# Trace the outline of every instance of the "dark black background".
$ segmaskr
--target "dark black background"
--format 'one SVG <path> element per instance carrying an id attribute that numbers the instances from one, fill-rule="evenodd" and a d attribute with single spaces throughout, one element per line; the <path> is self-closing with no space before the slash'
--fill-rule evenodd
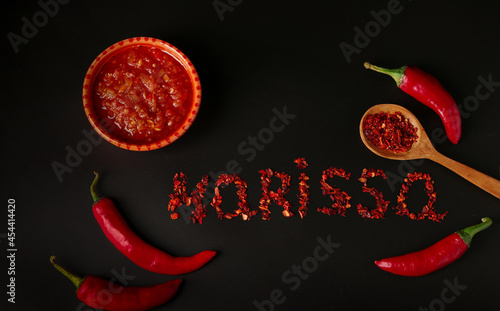
<path id="1" fill-rule="evenodd" d="M 57 255 L 57 262 L 78 272 L 112 278 L 115 272 L 125 271 L 129 285 L 153 285 L 176 277 L 153 274 L 134 265 L 107 241 L 92 215 L 89 188 L 95 168 L 103 173 L 99 192 L 113 198 L 130 225 L 147 241 L 175 255 L 190 255 L 208 248 L 219 253 L 206 267 L 182 277 L 184 282 L 176 298 L 154 310 L 258 310 L 252 302 L 268 300 L 275 289 L 283 293 L 275 310 L 417 310 L 421 307 L 437 310 L 492 309 L 498 306 L 499 250 L 498 200 L 441 166 L 428 160 L 418 163 L 392 161 L 376 157 L 363 146 L 358 133 L 359 120 L 365 110 L 377 103 L 396 103 L 407 107 L 418 117 L 428 133 L 443 127 L 438 115 L 397 88 L 391 78 L 363 69 L 366 59 L 382 66 L 397 67 L 407 64 L 418 66 L 436 76 L 462 107 L 467 96 L 474 96 L 480 76 L 500 82 L 498 10 L 487 2 L 447 1 L 309 1 L 232 1 L 233 7 L 219 15 L 213 1 L 73 1 L 62 5 L 16 54 L 7 34 L 22 35 L 23 16 L 30 20 L 43 8 L 35 1 L 2 2 L 1 111 L 2 207 L 0 211 L 1 254 L 0 258 L 1 310 L 91 310 L 77 300 L 73 285 L 49 265 L 49 255 Z M 182 138 L 159 151 L 131 152 L 102 141 L 59 181 L 52 166 L 54 161 L 66 165 L 67 148 L 76 149 L 91 128 L 82 108 L 81 93 L 84 75 L 95 57 L 113 43 L 134 36 L 152 36 L 174 44 L 190 58 L 199 72 L 203 90 L 201 110 L 194 124 Z M 291 161 L 302 156 L 309 162 L 310 212 L 304 219 L 283 217 L 277 205 L 272 207 L 272 220 L 263 222 L 260 214 L 246 223 L 240 219 L 219 220 L 208 204 L 208 214 L 202 225 L 187 224 L 183 219 L 171 220 L 167 207 L 174 174 L 181 171 L 189 176 L 190 188 L 205 174 L 223 172 L 228 162 L 237 160 L 241 178 L 247 181 L 250 206 L 257 210 L 260 193 L 259 169 L 270 168 L 292 174 L 292 189 L 287 196 L 296 212 L 299 171 Z M 356 213 L 355 204 L 374 205 L 373 199 L 362 191 L 357 179 L 365 167 L 377 168 L 401 177 L 401 172 L 421 171 L 432 175 L 438 195 L 437 212 L 450 211 L 442 223 L 410 220 L 390 210 L 384 220 L 364 220 Z M 492 88 L 488 98 L 464 109 L 462 139 L 456 146 L 447 141 L 435 141 L 439 152 L 498 179 L 499 175 L 499 92 Z M 491 228 L 475 237 L 471 249 L 457 262 L 430 275 L 417 278 L 400 277 L 382 271 L 373 264 L 373 260 L 421 249 L 457 230 L 476 223 L 486 215 L 495 221 Z M 353 206 L 344 217 L 323 215 L 315 209 L 330 202 L 319 189 L 321 172 L 332 165 L 352 173 L 350 181 L 332 180 L 351 195 Z M 16 200 L 16 305 L 7 302 L 7 199 Z M 296 116 L 251 160 L 237 147 L 269 126 L 275 110 L 284 111 Z M 328 239 L 341 245 L 293 289 L 281 277 L 295 265 L 309 264 L 319 241 Z M 363 30 L 368 23 L 373 34 L 348 62 L 339 45 L 343 42 L 355 46 L 355 26 Z M 394 206 L 401 183 L 373 179 L 373 183 Z M 414 184 L 407 203 L 417 213 L 427 200 L 421 183 Z M 387 9 L 389 3 L 396 4 L 398 13 L 391 14 L 389 23 L 377 31 L 372 13 Z M 232 187 L 224 192 L 224 210 L 234 210 L 236 198 Z M 446 281 L 462 285 L 457 297 L 451 290 L 445 291 L 447 303 L 441 301 Z"/>

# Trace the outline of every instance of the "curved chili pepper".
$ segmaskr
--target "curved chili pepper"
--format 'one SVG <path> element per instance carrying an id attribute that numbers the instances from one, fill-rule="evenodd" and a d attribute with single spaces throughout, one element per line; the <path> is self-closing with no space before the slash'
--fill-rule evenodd
<path id="1" fill-rule="evenodd" d="M 93 208 L 93 212 L 96 219 L 107 238 L 113 243 L 116 248 L 137 265 L 149 271 L 162 274 L 176 275 L 188 273 L 200 268 L 213 258 L 216 252 L 211 250 L 206 250 L 189 257 L 174 257 L 148 244 L 134 233 L 120 214 L 111 199 L 104 197 L 102 198 L 97 195 L 95 189 L 99 176 L 97 172 L 94 172 L 96 176 L 91 186 L 91 193 L 94 201 Z"/>
<path id="2" fill-rule="evenodd" d="M 410 66 L 405 66 L 395 69 L 388 69 L 376 66 L 366 62 L 364 64 L 365 68 L 391 76 L 395 80 L 398 87 L 405 92 L 432 109 L 439 115 L 444 125 L 447 136 L 452 143 L 457 144 L 461 135 L 461 116 L 457 105 L 452 97 L 435 77 L 424 71 L 416 67 Z"/>
<path id="3" fill-rule="evenodd" d="M 77 298 L 92 308 L 103 309 L 110 311 L 138 311 L 150 309 L 165 303 L 174 297 L 182 280 L 179 279 L 152 286 L 144 287 L 131 287 L 121 286 L 102 278 L 92 275 L 81 277 L 70 272 L 55 262 L 55 256 L 51 256 L 50 261 L 55 268 L 72 281 L 77 288 Z"/>
<path id="4" fill-rule="evenodd" d="M 415 252 L 399 256 L 391 257 L 374 262 L 377 266 L 384 270 L 398 275 L 407 276 L 420 276 L 428 274 L 444 267 L 450 264 L 462 256 L 470 246 L 472 238 L 476 233 L 489 227 L 493 223 L 490 218 L 486 217 L 481 219 L 482 223 L 472 226 L 456 232 L 439 241 L 433 245 L 425 249 Z"/>

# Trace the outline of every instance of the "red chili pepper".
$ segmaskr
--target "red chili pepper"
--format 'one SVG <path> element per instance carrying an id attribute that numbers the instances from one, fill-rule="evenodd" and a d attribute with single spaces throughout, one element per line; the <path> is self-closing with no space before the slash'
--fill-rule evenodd
<path id="1" fill-rule="evenodd" d="M 470 246 L 472 238 L 476 233 L 489 227 L 493 223 L 490 218 L 486 217 L 481 219 L 482 223 L 472 226 L 456 232 L 439 241 L 433 245 L 425 249 L 415 252 L 399 256 L 384 259 L 374 262 L 377 266 L 384 270 L 398 275 L 407 276 L 420 276 L 428 274 L 444 267 L 450 264 L 462 256 Z"/>
<path id="2" fill-rule="evenodd" d="M 182 280 L 179 279 L 152 286 L 144 287 L 132 287 L 121 286 L 102 278 L 92 275 L 81 277 L 70 272 L 56 263 L 55 262 L 55 256 L 51 256 L 50 261 L 54 267 L 74 283 L 77 288 L 77 297 L 84 303 L 93 308 L 111 311 L 138 311 L 150 309 L 165 303 L 174 297 Z"/>
<path id="3" fill-rule="evenodd" d="M 91 186 L 91 193 L 94 200 L 93 209 L 93 213 L 101 228 L 109 240 L 114 244 L 116 248 L 137 265 L 149 271 L 157 273 L 173 275 L 183 274 L 191 272 L 201 267 L 213 258 L 216 252 L 211 250 L 203 251 L 195 255 L 188 257 L 174 257 L 148 244 L 134 233 L 120 214 L 110 199 L 106 197 L 102 198 L 97 195 L 95 189 L 99 176 L 97 172 L 94 172 L 96 176 Z"/>
<path id="4" fill-rule="evenodd" d="M 444 125 L 447 136 L 452 143 L 457 144 L 461 135 L 461 118 L 460 113 L 455 101 L 436 78 L 428 73 L 416 67 L 409 66 L 405 66 L 395 69 L 388 69 L 376 66 L 366 62 L 364 64 L 365 68 L 373 70 L 390 76 L 395 80 L 398 87 L 405 92 L 432 109 L 439 115 Z"/>

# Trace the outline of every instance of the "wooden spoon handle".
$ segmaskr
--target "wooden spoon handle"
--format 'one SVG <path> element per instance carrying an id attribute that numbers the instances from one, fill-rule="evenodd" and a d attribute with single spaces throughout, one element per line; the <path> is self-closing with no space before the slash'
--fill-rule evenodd
<path id="1" fill-rule="evenodd" d="M 500 200 L 500 181 L 458 162 L 443 155 L 436 151 L 428 158 L 448 168 L 472 183 L 491 194 Z"/>

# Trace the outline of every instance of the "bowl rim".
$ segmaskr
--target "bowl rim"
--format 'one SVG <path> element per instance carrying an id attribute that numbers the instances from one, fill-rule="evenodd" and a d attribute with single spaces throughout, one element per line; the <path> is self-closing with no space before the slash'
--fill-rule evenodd
<path id="1" fill-rule="evenodd" d="M 86 73 L 83 85 L 82 97 L 84 110 L 87 118 L 96 132 L 107 141 L 114 145 L 123 149 L 138 151 L 148 151 L 158 149 L 167 146 L 176 140 L 184 134 L 192 124 L 198 113 L 201 102 L 201 83 L 197 71 L 192 63 L 185 54 L 173 45 L 167 42 L 156 38 L 148 37 L 132 37 L 115 43 L 104 50 L 93 60 Z M 107 122 L 101 122 L 95 112 L 94 109 L 92 97 L 94 80 L 104 64 L 114 55 L 120 51 L 133 46 L 145 46 L 158 48 L 167 53 L 179 62 L 184 68 L 189 75 L 193 93 L 191 110 L 185 122 L 173 133 L 167 137 L 158 141 L 146 144 L 137 144 L 122 141 L 112 135 L 109 129 L 113 126 Z"/>

